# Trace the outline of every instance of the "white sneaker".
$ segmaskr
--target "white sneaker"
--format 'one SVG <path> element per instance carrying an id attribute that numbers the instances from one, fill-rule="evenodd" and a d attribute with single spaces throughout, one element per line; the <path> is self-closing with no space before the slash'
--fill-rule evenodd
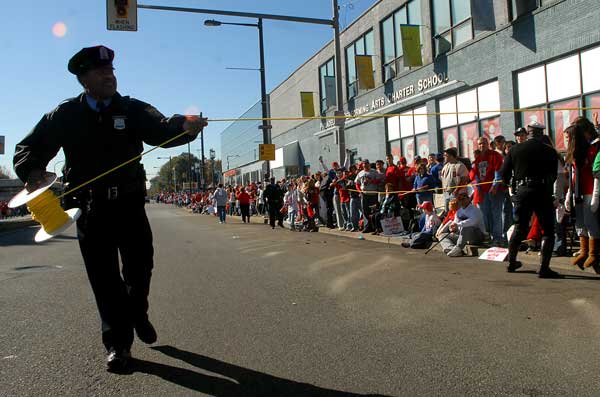
<path id="1" fill-rule="evenodd" d="M 464 254 L 461 248 L 457 246 L 456 246 L 446 254 L 448 255 L 446 256 L 453 257 L 460 257 L 464 255 Z"/>

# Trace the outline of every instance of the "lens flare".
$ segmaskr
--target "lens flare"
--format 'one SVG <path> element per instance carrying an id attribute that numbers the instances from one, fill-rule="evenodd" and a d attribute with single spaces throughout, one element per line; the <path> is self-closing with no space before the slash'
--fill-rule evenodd
<path id="1" fill-rule="evenodd" d="M 55 37 L 61 38 L 65 36 L 67 32 L 67 27 L 65 23 L 61 22 L 58 22 L 54 24 L 52 28 L 52 32 Z"/>

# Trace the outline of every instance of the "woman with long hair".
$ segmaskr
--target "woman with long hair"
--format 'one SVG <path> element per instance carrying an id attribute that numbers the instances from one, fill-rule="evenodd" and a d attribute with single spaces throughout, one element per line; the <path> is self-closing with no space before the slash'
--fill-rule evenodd
<path id="1" fill-rule="evenodd" d="M 583 117 L 578 117 L 565 132 L 569 135 L 566 163 L 571 166 L 571 180 L 565 204 L 567 211 L 571 209 L 573 201 L 575 204 L 576 228 L 580 241 L 580 250 L 578 255 L 573 259 L 572 264 L 582 269 L 593 266 L 595 270 L 599 267 L 600 255 L 600 227 L 596 213 L 599 203 L 600 179 L 594 178 L 592 171 L 592 166 L 598 150 L 597 146 L 592 143 L 598 136 L 592 123 Z"/>

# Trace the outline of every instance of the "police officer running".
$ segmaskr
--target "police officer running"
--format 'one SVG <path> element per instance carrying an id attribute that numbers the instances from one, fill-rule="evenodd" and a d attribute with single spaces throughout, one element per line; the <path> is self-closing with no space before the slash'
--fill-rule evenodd
<path id="1" fill-rule="evenodd" d="M 563 276 L 549 268 L 554 242 L 554 209 L 553 186 L 557 176 L 558 153 L 551 146 L 544 144 L 541 140 L 545 126 L 535 122 L 527 126 L 528 140 L 512 147 L 505 159 L 500 172 L 505 183 L 512 181 L 514 214 L 514 231 L 510 239 L 507 271 L 513 273 L 523 265 L 516 260 L 520 244 L 527 234 L 531 215 L 535 212 L 542 229 L 541 258 L 541 266 L 538 273 L 539 278 L 562 278 Z"/>
<path id="2" fill-rule="evenodd" d="M 119 94 L 113 67 L 114 52 L 103 45 L 82 49 L 71 58 L 67 69 L 75 75 L 85 92 L 63 102 L 55 109 L 43 117 L 29 134 L 15 148 L 14 169 L 28 191 L 34 191 L 44 179 L 46 166 L 62 147 L 65 157 L 64 178 L 71 189 L 143 153 L 143 143 L 156 146 L 184 131 L 188 133 L 164 146 L 171 147 L 193 141 L 207 123 L 206 119 L 196 116 L 174 116 L 167 119 L 152 105 Z M 145 199 L 145 174 L 142 164 L 137 159 L 67 196 L 67 207 L 80 207 L 83 212 L 77 222 L 78 240 L 88 276 L 96 301 L 102 324 L 102 340 L 108 352 L 107 363 L 109 371 L 127 370 L 135 331 L 140 340 L 148 344 L 156 342 L 157 334 L 148 317 L 148 297 L 153 266 L 153 249 L 151 229 L 144 209 Z M 119 254 L 122 262 L 122 274 L 119 268 Z"/>

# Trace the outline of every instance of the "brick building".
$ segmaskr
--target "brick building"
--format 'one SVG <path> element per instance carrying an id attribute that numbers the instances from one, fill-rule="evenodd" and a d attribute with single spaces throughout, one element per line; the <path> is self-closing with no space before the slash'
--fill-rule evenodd
<path id="1" fill-rule="evenodd" d="M 414 156 L 437 152 L 452 146 L 457 147 L 461 156 L 472 158 L 477 138 L 483 136 L 492 137 L 501 134 L 511 140 L 515 129 L 529 121 L 536 120 L 548 126 L 547 130 L 559 150 L 564 150 L 563 131 L 573 118 L 581 114 L 591 117 L 592 110 L 551 110 L 555 108 L 600 107 L 600 73 L 595 70 L 600 63 L 600 30 L 596 27 L 600 17 L 600 4 L 593 0 L 379 0 L 341 33 L 343 98 L 346 115 L 399 114 L 403 116 L 346 119 L 344 134 L 345 148 L 352 150 L 352 161 L 383 159 L 389 152 L 397 159 L 403 155 L 410 161 Z M 320 155 L 329 163 L 340 158 L 335 126 L 332 120 L 273 121 L 272 141 L 276 146 L 276 160 L 270 163 L 275 177 L 304 174 L 316 169 Z M 335 73 L 334 47 L 332 40 L 269 93 L 270 117 L 301 117 L 300 91 L 314 92 L 316 113 L 331 117 L 336 109 L 335 90 L 330 87 Z M 423 67 L 404 67 L 399 24 L 420 25 Z M 375 88 L 360 90 L 354 55 L 371 55 Z M 256 180 L 264 166 L 257 158 L 249 162 L 233 164 L 228 170 L 230 175 L 238 175 L 237 182 Z M 243 155 L 232 150 L 230 142 L 222 140 L 222 152 L 232 157 Z M 244 150 L 252 150 L 258 143 L 244 145 Z M 516 112 L 512 109 L 548 109 Z"/>

